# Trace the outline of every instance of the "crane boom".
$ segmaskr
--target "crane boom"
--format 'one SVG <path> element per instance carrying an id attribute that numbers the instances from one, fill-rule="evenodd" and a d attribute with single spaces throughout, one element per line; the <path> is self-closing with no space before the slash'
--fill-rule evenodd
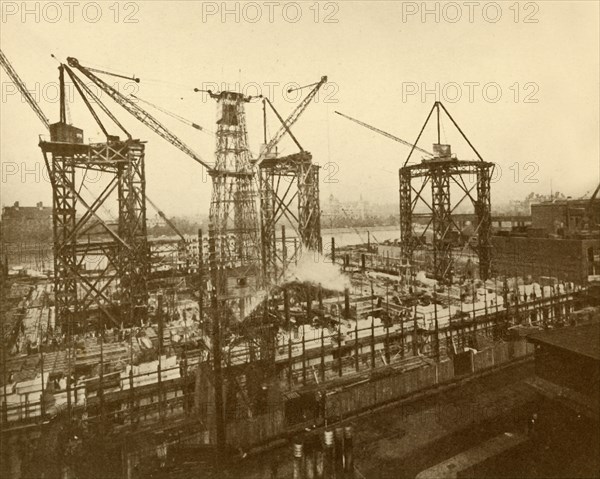
<path id="1" fill-rule="evenodd" d="M 0 49 L 0 63 L 8 75 L 19 90 L 30 106 L 47 129 L 49 129 L 50 123 L 48 119 L 43 112 L 27 88 L 2 51 Z"/>
<path id="2" fill-rule="evenodd" d="M 116 102 L 142 123 L 147 126 L 153 131 L 206 168 L 212 172 L 213 167 L 156 119 L 148 112 L 139 106 L 132 100 L 123 95 L 114 88 L 95 75 L 87 68 L 81 65 L 77 59 L 72 57 L 68 57 L 67 61 L 70 66 L 77 69 Z"/>
<path id="3" fill-rule="evenodd" d="M 159 216 L 163 219 L 174 232 L 185 242 L 185 238 L 178 228 L 177 228 L 173 222 L 169 220 L 169 219 L 159 207 L 146 195 L 145 199 L 146 199 L 157 212 Z"/>
<path id="4" fill-rule="evenodd" d="M 351 117 L 342 113 L 336 110 L 335 113 L 364 127 L 371 130 L 376 132 L 386 137 L 395 141 L 403 144 L 411 148 L 415 147 L 414 148 L 419 151 L 430 156 L 433 156 L 433 154 L 402 139 L 368 124 Z"/>
<path id="5" fill-rule="evenodd" d="M 315 83 L 313 89 L 308 94 L 297 106 L 294 110 L 282 124 L 279 129 L 263 150 L 260 155 L 257 161 L 259 165 L 268 155 L 275 146 L 276 146 L 286 133 L 289 133 L 290 129 L 304 111 L 315 96 L 323 84 L 327 82 L 327 76 L 322 76 L 319 82 Z"/>

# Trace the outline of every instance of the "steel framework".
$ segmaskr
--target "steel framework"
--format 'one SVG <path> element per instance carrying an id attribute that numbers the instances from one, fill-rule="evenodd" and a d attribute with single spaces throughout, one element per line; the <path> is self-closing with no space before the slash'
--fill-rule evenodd
<path id="1" fill-rule="evenodd" d="M 276 285 L 285 271 L 287 261 L 295 261 L 303 251 L 322 252 L 320 216 L 319 181 L 319 166 L 312 163 L 312 155 L 303 148 L 291 129 L 327 80 L 327 76 L 322 76 L 320 81 L 300 88 L 312 88 L 309 92 L 290 114 L 285 121 L 267 97 L 263 101 L 264 126 L 265 130 L 264 147 L 257 161 L 259 168 L 258 174 L 261 196 L 261 227 L 263 276 Z M 292 256 L 288 259 L 285 235 L 283 228 L 281 254 L 277 254 L 276 227 L 281 220 L 286 220 L 292 227 L 300 244 L 294 250 Z M 277 156 L 276 146 L 287 133 L 299 149 L 299 153 L 281 157 Z M 267 144 L 266 133 L 266 108 L 267 103 L 281 124 L 273 138 Z M 297 199 L 297 214 L 291 208 L 291 203 Z"/>
<path id="2" fill-rule="evenodd" d="M 266 277 L 276 283 L 285 269 L 287 261 L 294 261 L 303 250 L 321 251 L 320 201 L 319 196 L 319 166 L 312 163 L 312 155 L 307 151 L 284 157 L 265 159 L 260 165 L 261 223 L 263 258 L 263 270 Z M 290 224 L 300 241 L 300 248 L 296 250 L 288 258 L 286 246 L 278 250 L 276 242 L 276 226 L 284 218 Z M 293 210 L 291 206 L 295 199 L 297 203 L 297 211 Z"/>
<path id="3" fill-rule="evenodd" d="M 217 102 L 217 121 L 215 165 L 209 172 L 212 178 L 213 188 L 209 217 L 212 226 L 209 231 L 215 243 L 214 258 L 209 258 L 210 263 L 216 265 L 217 271 L 213 273 L 219 299 L 229 301 L 239 320 L 244 318 L 247 304 L 262 285 L 262 279 L 260 267 L 260 242 L 257 209 L 257 196 L 254 170 L 248 145 L 245 115 L 245 105 L 251 98 L 235 92 L 224 91 L 216 94 L 210 93 Z"/>
<path id="4" fill-rule="evenodd" d="M 454 242 L 452 231 L 460 232 L 461 228 L 457 225 L 452 216 L 456 208 L 467 198 L 472 202 L 477 220 L 473 235 L 477 235 L 477 245 L 475 249 L 479 260 L 479 274 L 482 279 L 490 278 L 491 271 L 491 208 L 490 181 L 494 164 L 484 161 L 452 117 L 440 102 L 435 102 L 403 166 L 399 171 L 399 186 L 401 237 L 405 257 L 411 262 L 414 250 L 423 244 L 425 234 L 432 226 L 433 238 L 432 244 L 433 252 L 434 274 L 437 279 L 443 281 L 451 281 L 453 270 L 452 250 Z M 450 154 L 450 146 L 440 144 L 440 111 L 445 113 L 479 159 L 472 161 L 459 160 Z M 423 159 L 420 163 L 407 165 L 435 109 L 437 113 L 437 142 L 434 146 L 434 157 L 430 159 Z M 414 234 L 413 215 L 417 206 L 423 203 L 431 214 L 431 218 L 425 229 L 418 235 Z M 451 197 L 450 188 L 452 184 L 457 185 L 463 194 L 457 201 Z M 424 198 L 425 188 L 430 182 L 431 188 L 431 203 Z M 475 184 L 469 187 L 464 177 L 476 178 Z M 413 183 L 418 177 L 423 182 L 417 190 Z M 471 193 L 476 189 L 476 195 Z"/>
<path id="5" fill-rule="evenodd" d="M 144 167 L 145 147 L 141 141 L 133 139 L 117 120 L 68 66 L 61 64 L 59 68 L 60 92 L 60 122 L 49 125 L 50 141 L 41 140 L 40 145 L 53 190 L 53 218 L 54 272 L 57 324 L 70 335 L 86 321 L 90 311 L 99 310 L 116 325 L 130 324 L 146 318 L 148 294 L 146 282 L 150 271 L 149 249 L 146 234 L 145 174 Z M 107 143 L 83 144 L 83 130 L 67 124 L 64 73 L 66 69 L 83 101 L 107 138 Z M 91 104 L 92 99 L 127 134 L 128 139 L 123 141 L 108 133 Z M 98 214 L 115 196 L 118 207 L 117 225 L 110 224 Z M 91 171 L 95 171 L 104 177 L 103 186 L 99 194 L 91 191 L 87 185 Z M 82 195 L 84 189 L 93 197 L 90 203 Z M 77 206 L 83 207 L 84 213 L 78 216 Z"/>
<path id="6" fill-rule="evenodd" d="M 119 141 L 95 144 L 70 143 L 53 138 L 49 141 L 41 141 L 40 145 L 50 176 L 53 193 L 54 272 L 57 324 L 64 328 L 76 328 L 81 319 L 78 313 L 90 310 L 100 310 L 117 325 L 133 323 L 146 316 L 148 295 L 146 285 L 149 269 L 146 223 L 144 165 L 144 144 L 138 140 Z M 81 194 L 90 171 L 97 171 L 109 176 L 108 182 L 90 205 Z M 116 228 L 99 216 L 99 209 L 115 196 L 119 206 L 119 218 Z M 85 267 L 91 264 L 99 265 L 100 269 L 89 270 Z M 83 215 L 78 215 L 77 206 L 83 207 Z"/>

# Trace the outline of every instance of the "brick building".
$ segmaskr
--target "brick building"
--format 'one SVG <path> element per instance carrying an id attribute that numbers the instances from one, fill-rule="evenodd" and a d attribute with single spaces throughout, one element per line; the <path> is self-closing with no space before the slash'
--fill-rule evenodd
<path id="1" fill-rule="evenodd" d="M 20 206 L 19 202 L 15 202 L 13 206 L 3 207 L 0 225 L 0 236 L 3 242 L 12 244 L 21 243 L 51 243 L 53 238 L 52 231 L 52 207 L 43 206 L 43 202 L 38 202 L 35 207 L 26 207 Z"/>
<path id="2" fill-rule="evenodd" d="M 495 274 L 513 276 L 513 275 L 522 276 L 531 275 L 535 278 L 542 276 L 551 276 L 581 284 L 586 283 L 590 275 L 600 274 L 600 242 L 597 238 L 593 239 L 561 238 L 510 236 L 492 236 L 492 244 L 493 270 Z"/>
<path id="3" fill-rule="evenodd" d="M 588 199 L 580 200 L 557 200 L 531 204 L 531 227 L 519 233 L 493 236 L 492 241 L 493 268 L 496 274 L 505 275 L 531 275 L 535 278 L 542 276 L 552 276 L 582 284 L 587 283 L 591 278 L 600 275 L 600 237 L 597 225 L 600 224 L 600 197 L 592 202 Z"/>
<path id="4" fill-rule="evenodd" d="M 588 210 L 594 220 L 595 224 L 600 224 L 600 198 L 596 198 L 590 205 L 590 199 L 576 200 L 558 200 L 540 203 L 531 205 L 532 228 L 543 230 L 550 234 L 569 235 L 578 233 L 585 229 L 589 229 L 589 226 L 586 215 L 586 210 Z"/>

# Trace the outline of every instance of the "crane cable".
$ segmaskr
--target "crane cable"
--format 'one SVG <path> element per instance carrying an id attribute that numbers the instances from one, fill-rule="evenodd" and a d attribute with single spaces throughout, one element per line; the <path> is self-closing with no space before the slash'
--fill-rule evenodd
<path id="1" fill-rule="evenodd" d="M 115 77 L 131 80 L 137 83 L 140 83 L 140 79 L 134 75 L 130 76 L 128 76 L 116 73 L 103 70 L 95 68 L 87 67 L 86 67 L 88 70 L 93 72 L 100 73 Z"/>
<path id="2" fill-rule="evenodd" d="M 359 237 L 359 238 L 363 244 L 365 243 L 363 238 L 360 232 L 355 226 L 351 226 L 355 231 Z M 351 220 L 352 219 L 345 209 L 342 206 L 341 208 L 342 212 L 344 213 L 347 218 Z"/>
<path id="3" fill-rule="evenodd" d="M 133 94 L 130 94 L 131 97 L 144 103 L 183 123 L 196 129 L 203 132 L 208 135 L 213 136 L 215 135 L 215 133 L 179 115 L 169 111 L 159 106 L 141 98 Z"/>

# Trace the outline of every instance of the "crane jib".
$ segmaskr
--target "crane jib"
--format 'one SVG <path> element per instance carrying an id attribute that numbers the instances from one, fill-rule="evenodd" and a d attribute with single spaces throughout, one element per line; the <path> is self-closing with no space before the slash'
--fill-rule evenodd
<path id="1" fill-rule="evenodd" d="M 276 146 L 286 133 L 290 135 L 298 147 L 303 150 L 299 143 L 291 132 L 291 128 L 313 99 L 323 84 L 327 82 L 327 76 L 322 76 L 321 79 L 300 103 L 292 112 L 284 122 L 281 117 L 275 109 L 271 102 L 266 98 L 267 101 L 277 116 L 281 123 L 280 128 L 264 149 L 256 162 L 260 164 Z"/>
<path id="2" fill-rule="evenodd" d="M 206 168 L 209 172 L 213 170 L 212 166 L 204 160 L 173 133 L 163 125 L 148 112 L 116 90 L 94 74 L 87 68 L 81 65 L 77 59 L 72 57 L 68 57 L 67 61 L 70 66 L 79 70 L 103 91 L 107 94 L 118 104 L 126 110 L 138 120 L 164 139 Z"/>

